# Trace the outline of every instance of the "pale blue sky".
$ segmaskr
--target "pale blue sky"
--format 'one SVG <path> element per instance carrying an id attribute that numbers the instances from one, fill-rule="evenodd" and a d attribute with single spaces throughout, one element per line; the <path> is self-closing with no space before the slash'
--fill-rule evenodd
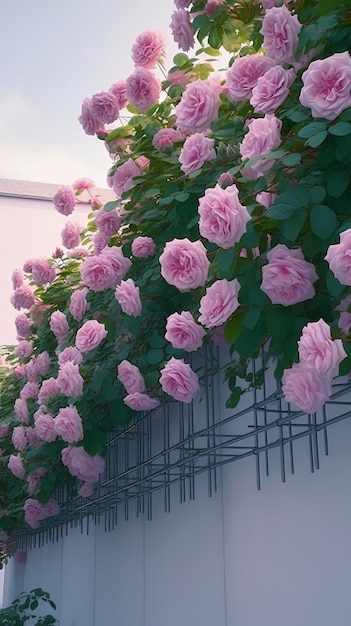
<path id="1" fill-rule="evenodd" d="M 105 89 L 118 80 L 127 78 L 133 71 L 133 64 L 130 57 L 131 47 L 137 35 L 149 27 L 163 32 L 167 39 L 168 68 L 173 56 L 178 50 L 172 39 L 169 25 L 174 6 L 173 0 L 134 0 L 130 2 L 123 0 L 18 0 L 4 2 L 1 13 L 3 27 L 0 40 L 0 177 L 69 184 L 78 177 L 85 176 L 92 178 L 97 184 L 105 186 L 106 173 L 111 161 L 103 145 L 94 137 L 86 136 L 77 121 L 83 98 Z"/>

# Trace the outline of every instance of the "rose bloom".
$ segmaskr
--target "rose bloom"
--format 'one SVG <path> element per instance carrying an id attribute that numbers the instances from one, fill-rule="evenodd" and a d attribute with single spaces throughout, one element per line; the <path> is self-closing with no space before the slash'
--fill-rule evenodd
<path id="1" fill-rule="evenodd" d="M 21 313 L 15 317 L 15 325 L 17 333 L 17 338 L 22 339 L 30 335 L 31 333 L 31 326 L 29 321 L 27 317 L 24 313 Z"/>
<path id="2" fill-rule="evenodd" d="M 134 239 L 131 247 L 132 253 L 135 257 L 140 258 L 146 258 L 154 254 L 156 247 L 155 243 L 151 237 L 147 237 L 139 236 Z"/>
<path id="3" fill-rule="evenodd" d="M 249 128 L 249 132 L 244 137 L 239 147 L 242 159 L 249 159 L 264 155 L 277 148 L 281 142 L 280 132 L 282 123 L 274 114 L 268 114 L 263 118 L 249 119 L 246 123 Z M 248 170 L 249 177 L 256 178 L 266 174 L 272 166 L 272 160 L 259 160 L 252 164 Z"/>
<path id="4" fill-rule="evenodd" d="M 83 388 L 84 380 L 79 371 L 79 366 L 69 361 L 61 366 L 57 378 L 57 384 L 59 388 L 59 392 L 69 397 L 75 398 L 82 394 Z"/>
<path id="5" fill-rule="evenodd" d="M 215 160 L 217 155 L 214 146 L 214 140 L 207 137 L 202 133 L 195 133 L 186 139 L 179 156 L 180 168 L 186 175 L 197 170 L 201 169 L 205 162 Z"/>
<path id="6" fill-rule="evenodd" d="M 315 294 L 313 283 L 317 281 L 318 277 L 314 265 L 306 261 L 300 248 L 294 249 L 290 249 L 283 244 L 277 244 L 267 255 L 268 264 L 262 267 L 262 280 L 261 289 L 270 299 L 273 304 L 280 304 L 284 306 L 289 306 L 313 298 Z"/>
<path id="7" fill-rule="evenodd" d="M 237 242 L 239 242 L 242 236 L 247 230 L 246 226 L 251 217 L 246 208 L 239 201 L 237 185 L 230 185 L 224 189 L 218 184 L 213 188 L 206 189 L 205 195 L 199 199 L 199 206 L 198 211 L 200 216 L 199 225 L 199 230 L 201 235 L 210 241 L 225 249 L 231 247 Z"/>
<path id="8" fill-rule="evenodd" d="M 193 242 L 186 238 L 181 240 L 175 239 L 166 243 L 164 250 L 159 259 L 161 267 L 161 274 L 168 284 L 173 285 L 180 291 L 184 292 L 204 285 L 207 279 L 210 263 L 207 258 L 205 248 L 201 241 Z"/>
<path id="9" fill-rule="evenodd" d="M 190 403 L 198 392 L 199 388 L 199 382 L 198 377 L 188 364 L 185 363 L 183 359 L 177 359 L 172 357 L 166 364 L 161 371 L 161 375 L 159 381 L 164 392 L 171 396 L 177 400 L 186 403 Z"/>
<path id="10" fill-rule="evenodd" d="M 9 427 L 9 423 L 2 423 L 4 424 L 0 424 L 0 438 L 4 438 L 7 435 Z"/>
<path id="11" fill-rule="evenodd" d="M 282 378 L 282 388 L 286 401 L 294 404 L 303 411 L 310 414 L 315 412 L 327 401 L 331 394 L 331 378 L 320 375 L 315 371 L 310 369 L 303 364 L 294 363 L 290 369 L 285 369 Z"/>
<path id="12" fill-rule="evenodd" d="M 351 229 L 347 229 L 340 234 L 340 243 L 331 245 L 328 248 L 327 254 L 324 258 L 328 263 L 330 269 L 341 284 L 351 286 Z"/>
<path id="13" fill-rule="evenodd" d="M 67 216 L 71 214 L 75 207 L 76 202 L 74 194 L 72 188 L 67 186 L 60 186 L 58 190 L 54 196 L 53 199 L 54 206 L 60 214 Z"/>
<path id="14" fill-rule="evenodd" d="M 39 374 L 37 370 L 35 360 L 33 360 L 26 365 L 26 372 L 27 378 L 29 382 L 39 382 Z"/>
<path id="15" fill-rule="evenodd" d="M 50 500 L 45 504 L 43 506 L 43 518 L 47 517 L 51 517 L 57 515 L 59 512 L 59 506 L 56 500 Z"/>
<path id="16" fill-rule="evenodd" d="M 86 288 L 78 289 L 72 293 L 70 301 L 69 310 L 73 318 L 77 321 L 81 321 L 86 313 L 90 308 L 90 303 L 87 302 L 86 297 L 89 290 L 85 287 Z"/>
<path id="17" fill-rule="evenodd" d="M 94 254 L 95 256 L 100 255 L 109 242 L 110 240 L 110 236 L 105 234 L 105 233 L 99 231 L 94 235 L 93 239 L 94 249 Z"/>
<path id="18" fill-rule="evenodd" d="M 80 192 L 80 193 L 85 190 L 89 190 L 93 188 L 94 187 L 94 183 L 91 179 L 85 178 L 80 178 L 75 180 L 72 184 L 73 191 L 74 190 Z"/>
<path id="19" fill-rule="evenodd" d="M 32 382 L 28 381 L 24 386 L 20 393 L 20 397 L 24 400 L 30 399 L 31 398 L 37 398 L 39 390 L 39 387 L 37 382 Z"/>
<path id="20" fill-rule="evenodd" d="M 61 453 L 61 456 L 63 464 L 68 467 L 70 474 L 85 482 L 94 483 L 99 479 L 99 476 L 104 470 L 105 465 L 104 460 L 100 455 L 91 456 L 85 451 L 83 447 L 74 447 L 70 446 L 63 449 Z"/>
<path id="21" fill-rule="evenodd" d="M 79 122 L 82 126 L 85 133 L 89 135 L 94 135 L 99 130 L 101 125 L 99 121 L 94 116 L 92 112 L 91 102 L 91 98 L 84 98 L 81 109 L 81 114 L 78 119 Z"/>
<path id="22" fill-rule="evenodd" d="M 119 109 L 117 100 L 113 93 L 103 91 L 93 95 L 90 102 L 90 107 L 91 113 L 95 120 L 102 124 L 109 124 L 115 121 L 118 117 L 119 113 Z"/>
<path id="23" fill-rule="evenodd" d="M 25 430 L 23 426 L 21 425 L 22 426 L 17 426 L 13 428 L 12 437 L 12 442 L 14 446 L 14 447 L 17 451 L 21 451 L 24 450 L 27 445 L 27 439 Z"/>
<path id="24" fill-rule="evenodd" d="M 254 54 L 237 58 L 231 67 L 226 73 L 226 87 L 229 93 L 230 98 L 234 101 L 239 101 L 243 99 L 250 99 L 252 96 L 252 91 L 256 86 L 259 78 L 265 74 L 273 65 L 273 60 L 259 54 Z"/>
<path id="25" fill-rule="evenodd" d="M 139 35 L 136 39 L 132 47 L 132 59 L 136 67 L 142 67 L 148 70 L 153 69 L 160 57 L 164 54 L 165 48 L 165 37 L 160 33 L 150 29 L 148 29 Z"/>
<path id="26" fill-rule="evenodd" d="M 29 413 L 26 401 L 22 398 L 16 398 L 14 406 L 14 410 L 17 420 L 23 424 L 28 424 L 29 422 Z"/>
<path id="27" fill-rule="evenodd" d="M 205 7 L 205 14 L 208 16 L 212 15 L 214 13 L 218 6 L 224 5 L 224 0 L 207 0 Z"/>
<path id="28" fill-rule="evenodd" d="M 174 143 L 179 142 L 183 140 L 183 136 L 180 132 L 173 128 L 163 128 L 158 131 L 154 135 L 152 140 L 152 144 L 155 148 L 162 149 L 167 146 L 173 146 Z"/>
<path id="29" fill-rule="evenodd" d="M 145 112 L 151 107 L 158 103 L 158 101 L 161 89 L 160 81 L 148 70 L 142 67 L 138 67 L 133 74 L 126 79 L 126 96 L 129 102 L 138 108 L 143 112 Z"/>
<path id="30" fill-rule="evenodd" d="M 126 396 L 123 401 L 127 406 L 133 410 L 138 411 L 147 410 L 151 410 L 155 408 L 161 404 L 158 399 L 152 398 L 145 393 L 135 392 Z"/>
<path id="31" fill-rule="evenodd" d="M 38 394 L 38 399 L 39 403 L 45 403 L 50 397 L 54 397 L 60 393 L 56 378 L 51 377 L 48 379 L 42 381 L 41 387 Z"/>
<path id="32" fill-rule="evenodd" d="M 128 101 L 125 95 L 125 93 L 126 85 L 124 80 L 119 80 L 110 87 L 109 90 L 115 97 L 117 101 L 118 106 L 120 110 L 124 108 L 127 105 Z"/>
<path id="33" fill-rule="evenodd" d="M 336 53 L 329 57 L 313 61 L 302 75 L 303 86 L 300 93 L 300 101 L 303 106 L 311 109 L 312 117 L 317 118 L 324 118 L 332 121 L 346 109 L 351 107 L 351 58 L 349 53 L 347 51 L 339 53 Z"/>
<path id="34" fill-rule="evenodd" d="M 65 314 L 58 310 L 52 313 L 50 317 L 50 328 L 55 336 L 59 341 L 65 338 L 69 332 L 69 327 L 66 316 Z"/>
<path id="35" fill-rule="evenodd" d="M 90 320 L 85 322 L 81 328 L 77 331 L 76 340 L 76 346 L 81 353 L 85 354 L 89 352 L 98 347 L 101 342 L 106 338 L 107 334 L 104 324 L 100 323 L 96 320 Z"/>
<path id="36" fill-rule="evenodd" d="M 166 79 L 168 81 L 174 85 L 178 85 L 183 86 L 187 85 L 190 82 L 197 79 L 197 76 L 193 72 L 189 71 L 183 71 L 180 69 L 176 69 L 176 70 L 168 72 Z"/>
<path id="37" fill-rule="evenodd" d="M 29 357 L 33 352 L 33 342 L 31 341 L 23 340 L 19 342 L 14 351 L 14 355 L 22 358 L 25 357 Z"/>
<path id="38" fill-rule="evenodd" d="M 30 287 L 25 285 L 22 285 L 14 290 L 13 294 L 10 299 L 11 304 L 16 310 L 20 310 L 21 308 L 28 309 L 34 304 L 34 296 L 32 291 Z"/>
<path id="39" fill-rule="evenodd" d="M 256 201 L 261 204 L 266 208 L 268 209 L 274 202 L 277 197 L 277 194 L 269 192 L 263 192 L 265 191 L 258 193 L 256 196 Z"/>
<path id="40" fill-rule="evenodd" d="M 79 245 L 80 241 L 80 235 L 82 228 L 78 223 L 72 222 L 67 222 L 64 228 L 61 232 L 62 243 L 64 247 L 68 249 L 72 249 Z"/>
<path id="41" fill-rule="evenodd" d="M 54 420 L 55 433 L 68 443 L 76 443 L 83 439 L 83 430 L 81 418 L 77 410 L 74 406 L 71 405 L 68 407 L 60 409 L 58 414 Z"/>
<path id="42" fill-rule="evenodd" d="M 281 65 L 276 65 L 270 69 L 262 76 L 258 79 L 257 84 L 252 91 L 252 96 L 249 103 L 253 106 L 256 113 L 274 113 L 278 107 L 282 104 L 288 95 L 290 87 L 294 81 L 296 76 L 293 69 L 286 70 Z"/>
<path id="43" fill-rule="evenodd" d="M 118 214 L 116 210 L 108 211 L 103 210 L 105 209 L 100 209 L 95 215 L 94 222 L 98 230 L 110 237 L 117 233 L 122 223 L 122 218 Z"/>
<path id="44" fill-rule="evenodd" d="M 55 278 L 56 274 L 55 269 L 51 267 L 47 261 L 43 259 L 35 259 L 32 264 L 32 278 L 34 282 L 35 282 L 37 286 L 41 286 L 53 282 Z"/>
<path id="45" fill-rule="evenodd" d="M 171 22 L 169 26 L 172 32 L 173 40 L 178 44 L 178 48 L 186 52 L 190 49 L 194 47 L 194 34 L 191 25 L 190 17 L 188 11 L 181 9 L 173 12 L 171 16 Z"/>
<path id="46" fill-rule="evenodd" d="M 281 63 L 294 61 L 299 39 L 299 33 L 302 27 L 296 15 L 292 15 L 285 5 L 278 7 L 273 7 L 267 10 L 263 20 L 260 32 L 264 36 L 263 46 L 269 57 L 278 62 Z"/>
<path id="47" fill-rule="evenodd" d="M 93 291 L 97 292 L 106 290 L 106 289 L 115 287 L 118 282 L 115 270 L 108 256 L 101 254 L 87 258 L 81 266 L 80 270 L 81 276 L 85 284 Z"/>
<path id="48" fill-rule="evenodd" d="M 140 292 L 139 287 L 136 286 L 133 279 L 129 278 L 130 279 L 120 281 L 122 282 L 117 287 L 115 293 L 115 297 L 119 304 L 123 312 L 130 316 L 137 317 L 141 315 L 142 309 L 142 305 L 140 297 Z"/>
<path id="49" fill-rule="evenodd" d="M 118 366 L 117 371 L 117 378 L 123 385 L 125 390 L 128 394 L 132 394 L 136 392 L 143 393 L 145 390 L 145 384 L 144 379 L 138 367 L 134 365 L 127 360 L 123 360 Z"/>
<path id="50" fill-rule="evenodd" d="M 180 314 L 174 313 L 168 316 L 166 323 L 166 330 L 165 339 L 171 343 L 174 348 L 179 349 L 183 349 L 189 352 L 198 350 L 201 346 L 203 342 L 203 338 L 206 333 L 203 328 L 196 323 L 191 313 L 187 311 L 182 311 Z"/>
<path id="51" fill-rule="evenodd" d="M 208 129 L 213 121 L 217 118 L 220 101 L 219 94 L 211 88 L 207 82 L 199 79 L 189 84 L 186 88 L 182 95 L 180 103 L 175 107 L 176 123 L 179 130 L 187 134 L 204 131 Z"/>
<path id="52" fill-rule="evenodd" d="M 122 164 L 118 166 L 114 174 L 111 178 L 111 185 L 117 196 L 120 196 L 134 187 L 136 183 L 132 181 L 136 177 L 141 176 L 141 171 L 139 168 L 131 158 L 130 158 Z"/>
<path id="53" fill-rule="evenodd" d="M 194 0 L 174 0 L 174 3 L 177 9 L 179 10 L 183 9 L 188 8 L 191 3 Z"/>
<path id="54" fill-rule="evenodd" d="M 240 284 L 237 279 L 229 281 L 225 279 L 218 280 L 206 290 L 206 294 L 200 300 L 200 310 L 199 322 L 208 328 L 220 326 L 229 319 L 232 314 L 239 306 L 238 298 L 238 294 L 240 290 Z"/>
<path id="55" fill-rule="evenodd" d="M 38 435 L 34 427 L 28 426 L 26 428 L 26 435 L 29 445 L 32 446 L 36 447 L 40 447 L 40 440 Z"/>
<path id="56" fill-rule="evenodd" d="M 341 339 L 332 340 L 331 331 L 329 326 L 322 318 L 315 322 L 310 322 L 303 328 L 301 337 L 298 342 L 299 362 L 309 368 L 313 369 L 319 374 L 331 377 L 337 375 L 340 362 L 347 357 Z"/>
<path id="57" fill-rule="evenodd" d="M 82 497 L 88 497 L 92 496 L 95 490 L 94 489 L 93 485 L 92 485 L 89 483 L 85 483 L 80 487 L 79 491 L 79 495 Z"/>
<path id="58" fill-rule="evenodd" d="M 25 470 L 23 464 L 22 458 L 18 455 L 10 455 L 9 458 L 8 462 L 8 466 L 11 471 L 16 477 L 21 479 L 23 478 L 25 474 Z"/>
<path id="59" fill-rule="evenodd" d="M 11 278 L 13 289 L 15 289 L 23 285 L 23 274 L 21 270 L 17 268 L 13 271 Z"/>
<path id="60" fill-rule="evenodd" d="M 82 362 L 83 358 L 81 354 L 77 348 L 72 346 L 65 348 L 63 351 L 58 354 L 58 361 L 60 366 L 62 366 L 66 363 L 68 362 L 72 362 L 74 364 L 78 365 Z"/>
<path id="61" fill-rule="evenodd" d="M 50 442 L 54 441 L 57 437 L 57 434 L 55 430 L 55 420 L 50 414 L 40 413 L 35 419 L 35 429 L 39 438 L 41 441 Z"/>
<path id="62" fill-rule="evenodd" d="M 36 370 L 38 374 L 42 376 L 46 376 L 48 374 L 50 365 L 50 357 L 48 352 L 47 351 L 43 351 L 36 357 L 35 364 Z"/>
<path id="63" fill-rule="evenodd" d="M 40 520 L 41 520 L 45 517 L 44 512 L 44 506 L 36 500 L 32 498 L 29 498 L 24 502 L 25 520 L 32 528 L 38 528 Z"/>
<path id="64" fill-rule="evenodd" d="M 114 273 L 114 279 L 113 286 L 115 287 L 124 277 L 130 268 L 132 264 L 130 260 L 124 256 L 122 248 L 117 246 L 109 247 L 104 249 L 100 256 L 108 261 L 111 265 L 112 269 Z"/>

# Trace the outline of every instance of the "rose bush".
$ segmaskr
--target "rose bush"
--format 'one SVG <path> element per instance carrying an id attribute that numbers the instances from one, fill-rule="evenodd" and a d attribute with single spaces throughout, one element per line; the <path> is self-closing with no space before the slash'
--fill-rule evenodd
<path id="1" fill-rule="evenodd" d="M 151 30 L 143 32 L 131 46 L 135 70 L 128 78 L 113 77 L 112 87 L 83 100 L 79 121 L 85 133 L 97 136 L 114 160 L 106 176 L 112 199 L 104 207 L 93 191 L 91 181 L 81 179 L 59 189 L 52 203 L 63 219 L 62 242 L 67 251 L 58 250 L 48 259 L 29 259 L 12 273 L 12 303 L 16 310 L 17 346 L 3 347 L 4 363 L 0 368 L 0 529 L 8 535 L 4 557 L 11 552 L 16 527 L 24 521 L 37 528 L 45 517 L 59 514 L 54 498 L 57 487 L 68 483 L 79 497 L 93 497 L 94 486 L 104 470 L 105 447 L 110 431 L 131 421 L 135 411 L 151 411 L 166 401 L 190 402 L 203 393 L 202 371 L 193 369 L 193 356 L 204 346 L 228 344 L 231 357 L 224 374 L 228 385 L 228 408 L 235 408 L 242 390 L 260 385 L 263 372 L 249 372 L 250 361 L 264 351 L 265 363 L 271 365 L 286 400 L 302 411 L 315 412 L 331 397 L 333 377 L 351 370 L 351 265 L 350 209 L 351 127 L 351 10 L 347 0 L 236 1 L 176 0 L 169 26 L 180 49 L 168 71 L 157 76 L 158 68 L 164 61 L 164 36 Z M 84 230 L 64 218 L 72 215 L 82 189 L 91 196 L 91 214 Z M 124 108 L 123 123 L 118 117 Z"/>

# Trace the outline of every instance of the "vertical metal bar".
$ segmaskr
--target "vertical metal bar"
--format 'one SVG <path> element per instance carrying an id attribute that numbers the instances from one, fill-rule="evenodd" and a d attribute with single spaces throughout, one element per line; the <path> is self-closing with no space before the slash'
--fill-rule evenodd
<path id="1" fill-rule="evenodd" d="M 313 448 L 313 441 L 311 433 L 310 435 L 308 435 L 309 446 L 310 464 L 310 469 L 311 473 L 314 473 L 314 469 L 315 469 L 314 465 Z M 308 422 L 309 428 L 311 428 L 312 422 L 311 418 L 311 414 L 308 414 Z"/>
<path id="2" fill-rule="evenodd" d="M 319 458 L 318 437 L 317 422 L 316 413 L 314 413 L 312 417 L 313 429 L 314 427 L 313 434 L 313 438 L 312 436 L 313 441 L 314 459 L 315 463 L 315 467 L 316 469 L 320 469 Z"/>
<path id="3" fill-rule="evenodd" d="M 256 473 L 256 482 L 257 490 L 261 490 L 261 478 L 260 469 L 259 446 L 259 441 L 258 436 L 256 431 L 254 438 L 255 457 Z M 256 405 L 257 403 L 257 390 L 255 385 L 253 389 L 254 407 L 254 430 L 257 431 L 258 425 L 258 418 Z M 255 361 L 253 358 L 252 362 L 253 376 L 255 379 L 256 371 Z"/>
<path id="4" fill-rule="evenodd" d="M 322 414 L 322 421 L 324 425 L 323 432 L 324 452 L 327 457 L 329 453 L 328 439 L 327 430 L 327 420 L 326 409 L 326 405 L 323 405 Z"/>

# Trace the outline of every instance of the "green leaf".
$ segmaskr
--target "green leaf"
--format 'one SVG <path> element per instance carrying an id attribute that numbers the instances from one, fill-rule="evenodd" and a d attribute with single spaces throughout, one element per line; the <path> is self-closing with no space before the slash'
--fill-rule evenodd
<path id="1" fill-rule="evenodd" d="M 345 288 L 345 286 L 340 283 L 338 279 L 336 279 L 333 273 L 329 270 L 327 274 L 326 281 L 328 290 L 332 296 L 338 298 L 341 294 Z"/>
<path id="2" fill-rule="evenodd" d="M 146 354 L 146 358 L 148 362 L 152 365 L 157 365 L 163 361 L 164 359 L 164 351 L 161 349 L 152 349 Z"/>
<path id="3" fill-rule="evenodd" d="M 175 200 L 181 203 L 182 203 L 188 200 L 190 196 L 190 193 L 186 192 L 181 192 L 175 195 Z"/>
<path id="4" fill-rule="evenodd" d="M 333 135 L 339 136 L 343 136 L 351 134 L 351 123 L 343 121 L 340 121 L 335 124 L 329 127 L 329 133 Z"/>
<path id="5" fill-rule="evenodd" d="M 104 211 L 109 212 L 113 210 L 118 206 L 119 206 L 120 202 L 121 201 L 117 200 L 115 201 L 111 201 L 106 203 L 103 208 L 104 208 Z"/>
<path id="6" fill-rule="evenodd" d="M 315 148 L 322 144 L 326 138 L 327 136 L 327 130 L 325 130 L 311 137 L 306 141 L 306 145 L 311 146 L 309 147 Z"/>
<path id="7" fill-rule="evenodd" d="M 327 127 L 327 123 L 323 121 L 319 122 L 313 122 L 306 125 L 301 128 L 298 132 L 298 136 L 302 138 L 309 138 L 318 134 L 326 130 Z"/>
<path id="8" fill-rule="evenodd" d="M 238 404 L 240 400 L 242 392 L 242 389 L 239 387 L 235 387 L 232 392 L 230 397 L 227 399 L 226 404 L 226 408 L 231 409 L 235 408 Z"/>
<path id="9" fill-rule="evenodd" d="M 315 205 L 312 209 L 310 213 L 310 223 L 311 229 L 319 238 L 324 239 L 328 239 L 332 234 L 338 226 L 338 222 L 335 213 L 331 208 L 326 205 Z"/>
<path id="10" fill-rule="evenodd" d="M 288 154 L 282 158 L 282 163 L 287 166 L 294 166 L 300 163 L 302 156 L 300 153 L 291 153 L 289 154 Z"/>
<path id="11" fill-rule="evenodd" d="M 329 195 L 333 197 L 337 198 L 341 197 L 344 192 L 348 187 L 350 178 L 348 172 L 344 169 L 339 169 L 337 170 L 329 170 L 327 177 L 327 190 Z"/>
<path id="12" fill-rule="evenodd" d="M 320 204 L 324 199 L 326 195 L 326 191 L 324 187 L 320 186 L 315 186 L 308 190 L 309 201 L 313 204 Z"/>
<path id="13" fill-rule="evenodd" d="M 300 207 L 295 204 L 281 203 L 280 204 L 279 199 L 266 211 L 265 216 L 271 219 L 280 220 L 285 220 L 290 217 L 293 213 L 299 209 Z"/>
<path id="14" fill-rule="evenodd" d="M 226 341 L 230 344 L 234 343 L 240 333 L 242 329 L 245 315 L 245 311 L 237 311 L 225 325 L 224 334 Z"/>
<path id="15" fill-rule="evenodd" d="M 288 334 L 291 328 L 291 316 L 287 310 L 281 307 L 271 307 L 267 312 L 267 328 L 270 334 L 277 340 L 282 341 Z"/>
<path id="16" fill-rule="evenodd" d="M 300 209 L 299 211 L 295 211 L 290 217 L 281 223 L 280 229 L 284 236 L 291 242 L 295 242 L 305 222 L 307 214 L 305 209 Z"/>
<path id="17" fill-rule="evenodd" d="M 244 320 L 244 324 L 246 328 L 251 329 L 253 329 L 256 325 L 259 319 L 261 314 L 261 310 L 257 308 L 251 308 L 253 309 L 249 309 L 249 310 L 245 316 Z"/>
<path id="18" fill-rule="evenodd" d="M 219 255 L 218 266 L 221 272 L 221 273 L 224 277 L 228 274 L 230 269 L 232 265 L 235 260 L 236 254 L 235 249 L 236 248 L 232 247 L 221 251 Z"/>

